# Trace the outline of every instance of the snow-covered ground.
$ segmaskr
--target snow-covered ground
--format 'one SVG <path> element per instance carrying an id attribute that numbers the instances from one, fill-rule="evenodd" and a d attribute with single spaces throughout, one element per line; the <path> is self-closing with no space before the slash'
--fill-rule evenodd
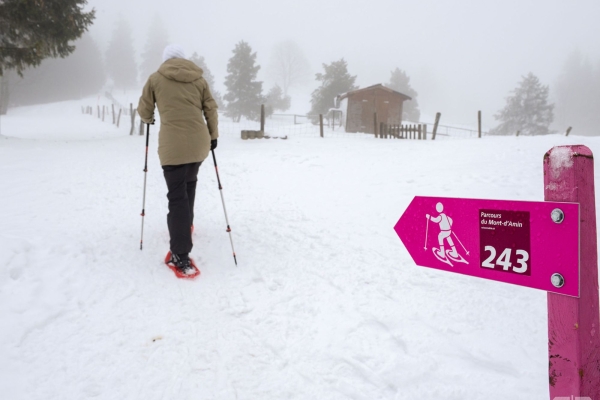
<path id="1" fill-rule="evenodd" d="M 128 122 L 118 129 L 80 111 L 93 100 L 14 109 L 1 118 L 0 159 L 0 394 L 1 399 L 276 399 L 544 399 L 548 398 L 546 296 L 543 292 L 416 267 L 392 228 L 414 195 L 531 200 L 543 200 L 542 157 L 554 144 L 585 144 L 600 155 L 600 139 L 587 137 L 505 137 L 434 141 L 376 140 L 367 135 L 357 138 L 292 136 L 287 140 L 241 140 L 234 124 L 226 124 L 216 152 L 239 265 L 234 265 L 212 161 L 200 168 L 193 254 L 203 274 L 194 281 L 178 280 L 162 262 L 168 247 L 166 188 L 156 154 L 158 128 L 152 126 L 147 191 L 144 250 L 139 251 L 145 137 L 129 136 Z"/>

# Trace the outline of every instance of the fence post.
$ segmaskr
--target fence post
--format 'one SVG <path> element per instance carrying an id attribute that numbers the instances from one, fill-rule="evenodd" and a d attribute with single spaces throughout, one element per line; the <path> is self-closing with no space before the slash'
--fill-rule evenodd
<path id="1" fill-rule="evenodd" d="M 434 124 L 432 136 L 432 140 L 435 140 L 436 135 L 439 122 L 439 121 L 441 117 L 441 113 L 437 112 L 439 113 L 436 113 L 435 123 Z"/>
<path id="2" fill-rule="evenodd" d="M 294 125 L 296 125 L 297 124 L 296 119 L 296 114 L 294 114 Z"/>
<path id="3" fill-rule="evenodd" d="M 135 113 L 132 106 L 132 103 L 130 103 L 130 110 L 131 124 L 130 135 L 133 135 L 134 129 L 135 117 Z"/>
<path id="4" fill-rule="evenodd" d="M 427 124 L 423 124 L 423 140 L 427 140 Z"/>
<path id="5" fill-rule="evenodd" d="M 335 129 L 335 111 L 332 111 L 331 114 L 331 121 L 332 131 L 336 130 Z"/>
<path id="6" fill-rule="evenodd" d="M 104 122 L 105 116 L 105 107 L 103 104 L 102 109 L 102 122 Z"/>
<path id="7" fill-rule="evenodd" d="M 565 136 L 569 136 L 569 134 L 572 129 L 572 128 L 570 125 L 567 129 Z"/>
<path id="8" fill-rule="evenodd" d="M 377 112 L 375 112 L 374 115 L 374 133 L 376 139 L 378 136 L 378 125 L 377 116 Z"/>
<path id="9" fill-rule="evenodd" d="M 120 119 L 122 111 L 122 108 L 119 108 L 119 111 L 118 116 L 116 122 L 117 129 L 119 127 Z"/>
<path id="10" fill-rule="evenodd" d="M 417 125 L 418 133 L 418 139 L 421 140 L 422 140 L 422 127 L 419 123 L 419 125 Z"/>
<path id="11" fill-rule="evenodd" d="M 516 133 L 516 137 L 518 137 L 520 133 L 519 129 Z"/>
<path id="12" fill-rule="evenodd" d="M 548 201 L 571 202 L 579 203 L 580 216 L 580 274 L 579 278 L 580 298 L 565 296 L 553 293 L 547 293 L 548 312 L 548 333 L 549 379 L 550 399 L 560 398 L 569 399 L 600 399 L 600 335 L 597 248 L 593 155 L 589 148 L 580 145 L 554 147 L 544 155 L 544 199 Z"/>
<path id="13" fill-rule="evenodd" d="M 263 132 L 264 132 L 265 124 L 265 108 L 264 104 L 261 104 L 261 118 L 260 116 L 261 129 L 259 129 Z"/>
<path id="14" fill-rule="evenodd" d="M 323 138 L 324 136 L 323 118 L 323 115 L 321 114 L 319 114 L 320 133 L 320 137 Z"/>
<path id="15" fill-rule="evenodd" d="M 114 102 L 112 105 L 111 103 L 112 111 L 112 118 L 113 122 L 111 123 L 115 124 L 116 122 L 114 106 Z"/>
<path id="16" fill-rule="evenodd" d="M 481 138 L 482 136 L 482 130 L 481 126 L 482 120 L 481 115 L 481 111 L 478 111 L 478 138 Z"/>
<path id="17" fill-rule="evenodd" d="M 140 117 L 139 135 L 142 136 L 144 135 L 144 126 L 145 124 L 141 119 Z"/>
<path id="18" fill-rule="evenodd" d="M 101 106 L 97 105 L 97 111 L 99 120 L 101 116 L 100 115 L 100 107 Z"/>

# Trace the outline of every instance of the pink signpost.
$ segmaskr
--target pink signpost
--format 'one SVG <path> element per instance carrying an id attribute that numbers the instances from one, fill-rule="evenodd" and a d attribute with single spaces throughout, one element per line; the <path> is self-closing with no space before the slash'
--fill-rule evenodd
<path id="1" fill-rule="evenodd" d="M 550 399 L 560 400 L 587 399 L 600 400 L 600 335 L 593 165 L 592 152 L 585 146 L 554 147 L 544 158 L 545 202 L 537 202 L 426 197 L 415 197 L 394 228 L 417 265 L 548 291 L 549 345 L 549 370 Z"/>
<path id="2" fill-rule="evenodd" d="M 590 149 L 584 146 L 562 146 L 551 149 L 544 157 L 544 186 L 545 200 L 552 201 L 577 202 L 580 206 L 580 291 L 579 299 L 548 293 L 549 379 L 551 399 L 571 399 L 570 396 L 600 400 L 600 331 L 596 223 L 594 184 L 593 155 Z"/>

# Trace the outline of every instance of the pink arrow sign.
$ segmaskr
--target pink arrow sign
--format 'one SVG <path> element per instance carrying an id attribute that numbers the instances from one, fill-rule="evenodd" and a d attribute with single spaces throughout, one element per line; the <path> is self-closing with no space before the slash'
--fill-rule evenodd
<path id="1" fill-rule="evenodd" d="M 579 297 L 579 205 L 575 203 L 511 201 L 428 197 L 417 196 L 411 202 L 394 229 L 417 265 L 543 290 L 575 297 Z"/>

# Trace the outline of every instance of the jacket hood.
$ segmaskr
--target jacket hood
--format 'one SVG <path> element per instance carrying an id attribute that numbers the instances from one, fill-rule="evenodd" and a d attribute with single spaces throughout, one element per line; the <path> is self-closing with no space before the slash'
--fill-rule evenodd
<path id="1" fill-rule="evenodd" d="M 203 73 L 203 70 L 191 61 L 181 58 L 173 58 L 166 61 L 159 67 L 158 72 L 168 79 L 180 82 L 187 83 L 192 82 L 202 77 Z"/>

